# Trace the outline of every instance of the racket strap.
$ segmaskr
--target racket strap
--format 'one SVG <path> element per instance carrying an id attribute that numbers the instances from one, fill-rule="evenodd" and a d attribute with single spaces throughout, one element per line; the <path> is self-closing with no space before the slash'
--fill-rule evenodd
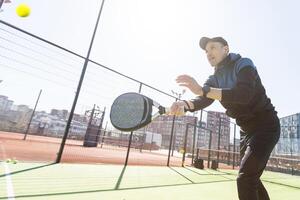
<path id="1" fill-rule="evenodd" d="M 181 100 L 186 104 L 187 108 L 184 106 L 184 112 L 190 111 L 191 110 L 190 106 L 186 100 Z"/>

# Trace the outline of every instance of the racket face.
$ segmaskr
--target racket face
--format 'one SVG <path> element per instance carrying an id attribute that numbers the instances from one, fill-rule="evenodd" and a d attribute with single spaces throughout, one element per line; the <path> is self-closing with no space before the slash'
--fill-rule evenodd
<path id="1" fill-rule="evenodd" d="M 146 97 L 140 94 L 136 93 L 125 93 L 116 98 L 113 103 L 111 107 L 110 115 L 110 119 L 113 126 L 117 129 L 123 131 L 133 131 L 138 129 L 146 125 L 151 122 L 152 106 L 151 101 Z"/>

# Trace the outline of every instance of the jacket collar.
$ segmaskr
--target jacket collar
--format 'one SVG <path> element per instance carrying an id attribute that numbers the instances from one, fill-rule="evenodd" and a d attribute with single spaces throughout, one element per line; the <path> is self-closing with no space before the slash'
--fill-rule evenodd
<path id="1" fill-rule="evenodd" d="M 215 73 L 228 66 L 230 66 L 239 59 L 241 58 L 240 54 L 230 53 L 215 67 Z"/>

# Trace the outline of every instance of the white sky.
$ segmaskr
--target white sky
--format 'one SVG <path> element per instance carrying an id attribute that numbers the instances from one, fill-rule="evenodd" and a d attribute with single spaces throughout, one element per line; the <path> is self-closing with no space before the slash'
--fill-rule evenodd
<path id="1" fill-rule="evenodd" d="M 300 112 L 299 76 L 300 72 L 298 63 L 300 43 L 298 39 L 300 32 L 298 21 L 300 14 L 298 10 L 300 2 L 293 0 L 269 0 L 263 1 L 253 0 L 106 0 L 90 58 L 104 65 L 169 93 L 173 90 L 181 91 L 175 82 L 176 76 L 184 73 L 192 75 L 202 84 L 213 71 L 206 59 L 205 53 L 197 46 L 201 36 L 223 36 L 229 43 L 231 52 L 238 53 L 245 57 L 251 58 L 257 67 L 263 83 L 280 117 Z M 0 55 L 28 63 L 37 67 L 41 66 L 41 60 L 45 63 L 52 63 L 52 68 L 45 65 L 42 69 L 48 72 L 43 72 L 19 63 L 0 57 L 0 80 L 4 80 L 0 85 L 0 94 L 9 96 L 17 104 L 28 104 L 33 108 L 39 89 L 43 89 L 41 101 L 37 110 L 54 108 L 70 110 L 83 61 L 72 56 L 52 55 L 50 51 L 36 47 L 20 38 L 14 37 L 0 30 L 0 36 L 24 45 L 68 63 L 68 65 L 63 65 L 59 62 L 13 45 L 9 42 L 0 39 Z M 12 0 L 12 3 L 3 5 L 3 10 L 0 14 L 0 19 L 85 56 L 87 52 L 101 2 L 94 0 L 83 1 L 75 0 L 26 0 L 22 1 Z M 127 91 L 138 91 L 138 84 L 127 82 L 94 65 L 89 65 L 81 96 L 78 103 L 78 110 L 82 111 L 91 107 L 93 103 L 108 105 L 112 97 Z M 27 3 L 31 8 L 31 15 L 26 18 L 20 18 L 15 13 L 15 8 L 20 3 Z M 7 52 L 4 47 L 20 51 L 33 56 L 37 61 Z M 63 87 L 43 80 L 30 77 L 28 73 L 32 73 L 60 83 L 64 83 Z M 170 103 L 170 99 L 165 100 L 162 96 L 149 92 L 150 96 L 156 100 L 165 104 Z M 206 110 L 225 111 L 217 101 Z M 23 37 L 27 37 L 1 24 L 0 28 L 9 30 Z M 19 71 L 8 68 L 2 65 L 14 65 Z M 190 98 L 194 96 L 188 92 L 183 98 Z M 58 74 L 52 76 L 48 71 Z"/>

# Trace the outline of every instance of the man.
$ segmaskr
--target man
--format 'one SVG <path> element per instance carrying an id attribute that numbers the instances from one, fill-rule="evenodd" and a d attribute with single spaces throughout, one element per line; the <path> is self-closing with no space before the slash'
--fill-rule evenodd
<path id="1" fill-rule="evenodd" d="M 184 86 L 191 90 L 198 98 L 187 101 L 181 101 L 173 103 L 171 107 L 171 113 L 178 113 L 183 106 L 185 110 L 193 112 L 204 108 L 210 105 L 215 100 L 219 100 L 225 109 L 228 116 L 235 118 L 237 123 L 241 129 L 240 133 L 241 135 L 240 154 L 241 158 L 240 168 L 237 180 L 238 195 L 240 200 L 270 200 L 269 196 L 260 179 L 271 153 L 280 136 L 280 125 L 277 113 L 266 94 L 265 88 L 262 84 L 256 68 L 251 60 L 247 58 L 242 58 L 239 54 L 229 53 L 229 47 L 227 41 L 221 37 L 210 38 L 202 37 L 200 41 L 200 46 L 206 53 L 208 61 L 215 69 L 214 74 L 209 77 L 202 87 L 196 82 L 194 78 L 188 75 L 179 75 L 176 80 L 180 86 Z"/>

